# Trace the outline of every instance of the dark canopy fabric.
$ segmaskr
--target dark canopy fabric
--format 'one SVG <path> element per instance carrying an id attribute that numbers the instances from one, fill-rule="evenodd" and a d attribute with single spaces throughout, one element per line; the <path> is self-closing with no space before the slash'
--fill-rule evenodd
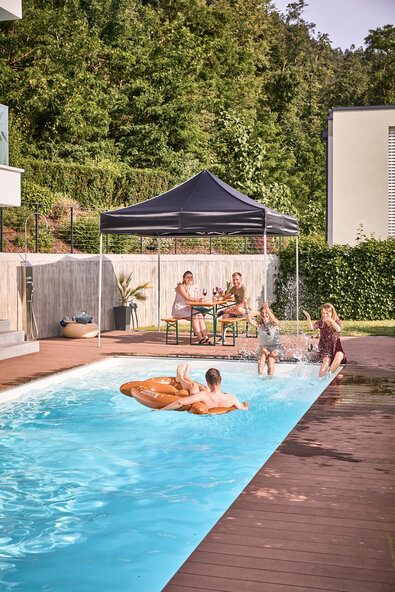
<path id="1" fill-rule="evenodd" d="M 227 184 L 206 169 L 180 185 L 158 196 L 137 204 L 116 210 L 102 213 L 100 217 L 100 231 L 105 234 L 131 234 L 145 236 L 182 237 L 208 235 L 254 236 L 263 235 L 266 229 L 267 236 L 298 236 L 298 219 L 275 211 L 249 198 Z"/>

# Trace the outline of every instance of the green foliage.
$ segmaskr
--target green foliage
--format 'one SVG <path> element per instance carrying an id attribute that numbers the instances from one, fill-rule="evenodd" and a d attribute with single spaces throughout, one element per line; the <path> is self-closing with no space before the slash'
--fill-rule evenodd
<path id="1" fill-rule="evenodd" d="M 24 238 L 20 235 L 16 234 L 13 241 L 15 245 L 15 246 L 19 247 L 23 247 L 25 246 L 25 242 Z"/>
<path id="2" fill-rule="evenodd" d="M 38 233 L 38 252 L 43 253 L 50 253 L 53 247 L 54 239 L 50 229 L 43 228 L 39 228 Z M 29 233 L 27 240 L 27 245 L 30 251 L 35 251 L 36 247 L 36 241 L 35 234 Z M 23 245 L 24 247 L 24 240 Z"/>
<path id="3" fill-rule="evenodd" d="M 136 236 L 122 235 L 111 235 L 104 237 L 104 251 L 108 243 L 108 250 L 110 253 L 119 254 L 135 253 L 139 252 L 140 248 L 140 238 Z"/>
<path id="4" fill-rule="evenodd" d="M 21 199 L 24 203 L 33 204 L 39 204 L 39 212 L 47 216 L 51 213 L 51 209 L 55 202 L 55 197 L 52 191 L 47 187 L 40 186 L 38 183 L 28 180 L 24 179 L 22 185 Z"/>
<path id="5" fill-rule="evenodd" d="M 137 288 L 132 288 L 131 284 L 132 284 L 133 273 L 127 274 L 121 273 L 118 278 L 117 283 L 117 287 L 119 292 L 120 298 L 120 302 L 121 306 L 126 306 L 129 302 L 133 302 L 135 300 L 139 300 L 141 301 L 146 300 L 147 296 L 143 292 L 153 287 L 147 282 L 136 287 Z"/>
<path id="6" fill-rule="evenodd" d="M 248 195 L 276 209 L 299 216 L 302 232 L 323 234 L 325 203 L 325 144 L 320 138 L 331 106 L 394 104 L 394 27 L 389 24 L 368 33 L 365 50 L 352 48 L 345 52 L 332 48 L 327 35 L 316 33 L 314 24 L 303 20 L 304 0 L 290 3 L 284 16 L 279 14 L 269 0 L 91 0 L 50 0 L 24 0 L 24 18 L 18 21 L 0 23 L 0 99 L 10 107 L 10 164 L 26 168 L 26 179 L 54 192 L 63 193 L 86 208 L 109 209 L 141 201 L 164 191 L 207 167 Z"/>
<path id="7" fill-rule="evenodd" d="M 213 252 L 218 251 L 222 253 L 244 253 L 244 238 L 229 237 L 220 237 L 212 239 L 212 248 Z"/>
<path id="8" fill-rule="evenodd" d="M 92 253 L 99 253 L 100 249 L 100 216 L 93 213 L 89 213 L 79 218 L 73 222 L 73 244 L 74 248 L 83 252 Z M 59 233 L 59 237 L 67 243 L 71 244 L 71 223 L 69 218 L 62 223 Z"/>
<path id="9" fill-rule="evenodd" d="M 79 214 L 80 204 L 75 200 L 71 198 L 67 195 L 63 193 L 59 192 L 55 192 L 54 195 L 55 205 L 52 207 L 50 215 L 52 219 L 59 221 L 70 217 L 70 208 L 73 207 L 73 217 L 77 217 Z"/>
<path id="10" fill-rule="evenodd" d="M 395 298 L 393 280 L 395 273 L 395 238 L 382 241 L 361 236 L 354 247 L 339 245 L 329 247 L 324 241 L 310 237 L 299 242 L 300 282 L 301 287 L 300 300 L 300 310 L 305 309 L 309 311 L 312 318 L 319 318 L 321 305 L 328 301 L 334 305 L 341 319 L 367 320 L 390 319 L 395 318 Z M 295 245 L 293 240 L 281 251 L 279 272 L 276 281 L 276 302 L 273 308 L 281 318 L 295 318 L 295 311 L 291 309 L 295 294 Z"/>
<path id="11" fill-rule="evenodd" d="M 34 209 L 30 206 L 22 205 L 19 207 L 10 207 L 4 208 L 4 225 L 18 231 L 25 231 L 25 222 Z M 34 216 L 28 219 L 27 229 L 33 227 L 35 223 Z"/>
<path id="12" fill-rule="evenodd" d="M 109 209 L 133 204 L 150 198 L 168 189 L 170 177 L 166 174 L 160 171 L 130 169 L 127 165 L 103 162 L 97 164 L 81 165 L 76 163 L 50 162 L 41 160 L 27 159 L 24 162 L 26 180 L 34 179 L 37 184 L 48 187 L 54 192 L 62 192 L 86 208 Z"/>

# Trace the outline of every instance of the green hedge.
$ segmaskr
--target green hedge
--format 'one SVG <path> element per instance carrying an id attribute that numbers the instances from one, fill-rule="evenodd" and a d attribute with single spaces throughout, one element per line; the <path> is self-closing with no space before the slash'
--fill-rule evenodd
<path id="1" fill-rule="evenodd" d="M 47 216 L 51 213 L 51 210 L 56 201 L 56 196 L 50 188 L 41 185 L 29 179 L 23 178 L 22 184 L 21 199 L 24 204 L 40 204 L 39 212 Z M 33 207 L 31 211 L 34 211 Z"/>
<path id="2" fill-rule="evenodd" d="M 29 159 L 24 159 L 23 164 L 25 171 L 24 178 L 50 190 L 63 193 L 78 201 L 81 206 L 87 208 L 107 209 L 113 207 L 121 207 L 125 205 L 131 205 L 150 198 L 167 190 L 173 183 L 170 175 L 162 171 L 146 169 L 144 170 L 132 169 L 121 163 L 117 164 L 109 162 L 86 165 L 71 163 Z"/>
<path id="3" fill-rule="evenodd" d="M 395 318 L 394 302 L 395 248 L 395 239 L 391 238 L 381 241 L 371 238 L 360 237 L 356 246 L 338 245 L 331 247 L 319 239 L 310 237 L 302 239 L 299 244 L 300 306 L 300 315 L 303 308 L 308 310 L 313 318 L 319 318 L 321 305 L 328 301 L 332 303 L 342 319 L 365 320 L 382 320 Z M 293 240 L 282 251 L 280 257 L 280 266 L 276 281 L 276 303 L 272 306 L 280 318 L 295 318 L 294 302 L 295 292 L 295 245 Z"/>

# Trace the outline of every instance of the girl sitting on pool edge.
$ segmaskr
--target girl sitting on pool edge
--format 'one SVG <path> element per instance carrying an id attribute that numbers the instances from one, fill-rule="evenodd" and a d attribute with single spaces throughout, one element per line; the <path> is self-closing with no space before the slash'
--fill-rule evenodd
<path id="1" fill-rule="evenodd" d="M 332 303 L 324 303 L 321 308 L 321 319 L 313 324 L 308 311 L 302 310 L 307 320 L 309 331 L 320 329 L 319 352 L 319 360 L 322 364 L 319 373 L 319 378 L 323 377 L 329 369 L 334 374 L 341 364 L 346 364 L 347 360 L 341 344 L 340 336 L 343 326 Z"/>
<path id="2" fill-rule="evenodd" d="M 257 351 L 258 357 L 258 374 L 262 374 L 266 361 L 268 368 L 267 372 L 270 377 L 274 374 L 274 366 L 276 361 L 284 357 L 284 350 L 279 337 L 279 326 L 281 325 L 266 301 L 260 309 L 260 317 L 257 319 L 252 318 L 247 308 L 247 321 L 252 325 L 258 327 L 259 339 L 259 346 Z"/>

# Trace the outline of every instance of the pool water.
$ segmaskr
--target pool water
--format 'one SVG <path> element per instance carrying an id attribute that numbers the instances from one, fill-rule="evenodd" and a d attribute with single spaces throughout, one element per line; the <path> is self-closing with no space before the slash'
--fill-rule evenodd
<path id="1" fill-rule="evenodd" d="M 160 359 L 115 358 L 0 394 L 19 398 L 0 403 L 1 444 L 0 449 L 1 478 L 0 505 L 0 590 L 12 592 L 159 592 L 328 384 L 329 380 L 317 381 L 317 367 L 300 364 L 278 366 L 275 377 L 270 380 L 256 376 L 256 362 L 191 360 L 191 377 L 203 382 L 205 370 L 211 365 L 217 367 L 223 375 L 222 389 L 250 402 L 250 409 L 219 416 L 198 416 L 183 412 L 152 412 L 118 391 L 123 382 L 158 375 L 174 375 L 176 360 Z"/>

